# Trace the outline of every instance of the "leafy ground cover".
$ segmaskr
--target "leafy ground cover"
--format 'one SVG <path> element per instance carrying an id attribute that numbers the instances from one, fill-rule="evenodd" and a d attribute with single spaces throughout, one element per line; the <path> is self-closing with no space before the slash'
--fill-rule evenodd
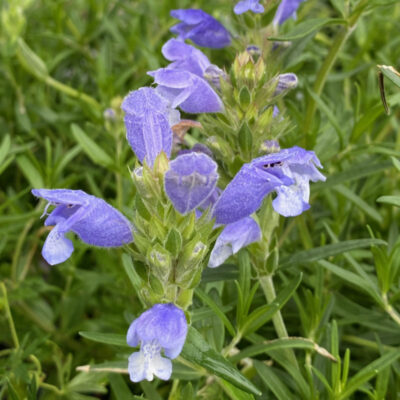
<path id="1" fill-rule="evenodd" d="M 279 48 L 279 55 L 270 51 L 264 62 L 274 73 L 295 72 L 299 85 L 278 102 L 283 118 L 268 130 L 279 130 L 281 147 L 301 146 L 315 151 L 321 161 L 327 181 L 311 184 L 310 210 L 294 218 L 280 218 L 270 239 L 274 249 L 268 263 L 269 273 L 260 278 L 251 266 L 252 257 L 260 248 L 249 246 L 216 270 L 205 268 L 190 309 L 191 326 L 183 352 L 174 363 L 172 381 L 131 383 L 127 374 L 127 358 L 132 351 L 124 342 L 129 323 L 144 310 L 137 292 L 137 260 L 124 248 L 110 250 L 96 249 L 74 239 L 75 252 L 65 263 L 50 267 L 41 256 L 41 248 L 49 230 L 40 219 L 44 205 L 30 194 L 32 188 L 62 188 L 81 189 L 105 200 L 132 219 L 139 204 L 130 172 L 136 161 L 126 139 L 120 103 L 128 92 L 153 83 L 147 71 L 166 66 L 160 47 L 170 38 L 169 28 L 177 21 L 170 18 L 170 9 L 197 7 L 205 10 L 223 23 L 235 36 L 234 45 L 220 50 L 204 49 L 212 62 L 229 71 L 236 55 L 258 39 L 256 34 L 270 23 L 278 2 L 263 2 L 272 10 L 259 17 L 233 15 L 233 1 L 153 1 L 15 0 L 1 2 L 0 49 L 0 258 L 0 399 L 87 399 L 92 398 L 203 399 L 396 399 L 400 390 L 400 288 L 399 201 L 400 165 L 399 113 L 400 93 L 395 73 L 376 65 L 400 67 L 400 6 L 394 1 L 306 0 L 301 6 L 296 20 L 289 20 L 269 37 Z M 212 133 L 193 128 L 187 141 L 201 141 Z M 385 113 L 380 90 L 379 70 L 384 74 L 385 97 L 391 114 Z M 197 118 L 205 128 L 221 122 L 204 115 Z M 267 227 L 272 215 L 261 215 Z M 289 339 L 279 328 L 283 320 Z"/>

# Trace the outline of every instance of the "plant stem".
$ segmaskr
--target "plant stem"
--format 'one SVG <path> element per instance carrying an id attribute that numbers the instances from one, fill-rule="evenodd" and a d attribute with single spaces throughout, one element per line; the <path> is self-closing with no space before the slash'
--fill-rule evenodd
<path id="1" fill-rule="evenodd" d="M 4 305 L 6 316 L 8 320 L 12 338 L 14 343 L 15 348 L 18 349 L 20 345 L 16 330 L 9 305 L 6 286 L 2 281 L 0 285 L 4 300 Z"/>
<path id="2" fill-rule="evenodd" d="M 386 294 L 383 294 L 382 298 L 383 298 L 384 305 L 384 309 L 395 322 L 400 326 L 400 317 L 399 313 L 395 310 L 389 302 Z"/>
<path id="3" fill-rule="evenodd" d="M 276 298 L 276 294 L 272 275 L 265 275 L 260 277 L 260 284 L 262 288 L 268 303 L 271 303 Z M 279 338 L 287 338 L 288 334 L 281 312 L 278 310 L 272 318 L 275 330 Z M 299 370 L 299 366 L 297 360 L 294 353 L 291 349 L 286 349 L 285 353 L 289 361 Z"/>
<path id="4" fill-rule="evenodd" d="M 330 71 L 336 60 L 340 50 L 352 31 L 353 30 L 346 27 L 342 27 L 339 33 L 336 37 L 328 54 L 317 75 L 313 88 L 314 93 L 318 96 L 320 96 L 322 92 L 326 82 L 327 77 Z M 310 135 L 309 131 L 311 126 L 316 108 L 316 103 L 314 99 L 310 97 L 309 99 L 304 122 L 304 131 L 307 136 L 306 137 L 307 145 L 310 140 Z"/>

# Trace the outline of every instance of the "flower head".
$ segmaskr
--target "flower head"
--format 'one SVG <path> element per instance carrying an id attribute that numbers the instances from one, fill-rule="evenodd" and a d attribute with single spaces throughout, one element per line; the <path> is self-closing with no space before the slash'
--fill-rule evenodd
<path id="1" fill-rule="evenodd" d="M 199 9 L 178 9 L 171 11 L 171 16 L 182 21 L 170 29 L 172 33 L 177 34 L 179 38 L 184 40 L 189 39 L 199 46 L 213 48 L 223 48 L 231 44 L 231 38 L 229 33 L 223 25 L 210 15 Z"/>
<path id="2" fill-rule="evenodd" d="M 223 107 L 222 101 L 206 80 L 193 73 L 188 71 L 165 68 L 162 68 L 148 73 L 158 85 L 156 90 L 158 94 L 168 101 L 172 108 L 180 107 L 184 111 L 188 113 L 197 113 L 218 112 L 222 111 Z"/>
<path id="3" fill-rule="evenodd" d="M 314 152 L 305 150 L 296 146 L 289 149 L 286 149 L 257 158 L 250 163 L 244 165 L 225 189 L 215 206 L 214 213 L 217 223 L 225 224 L 234 222 L 251 214 L 259 208 L 264 198 L 272 191 L 276 191 L 277 195 L 273 202 L 274 210 L 284 216 L 296 216 L 309 208 L 309 181 L 325 180 L 325 177 L 317 170 L 322 167 Z"/>
<path id="4" fill-rule="evenodd" d="M 165 190 L 176 210 L 182 214 L 185 214 L 200 206 L 213 194 L 218 180 L 217 165 L 209 156 L 201 152 L 194 151 L 179 156 L 174 160 L 170 162 L 170 168 L 166 173 L 164 178 L 165 186 Z"/>
<path id="5" fill-rule="evenodd" d="M 259 3 L 260 0 L 242 0 L 237 3 L 234 8 L 234 13 L 238 15 L 242 14 L 248 11 L 251 11 L 255 13 L 260 13 L 264 12 L 264 7 L 260 4 Z"/>
<path id="6" fill-rule="evenodd" d="M 248 245 L 261 239 L 261 231 L 259 226 L 256 221 L 250 217 L 246 217 L 235 222 L 228 224 L 223 230 L 217 239 L 209 259 L 208 267 L 214 268 L 219 266 L 228 258 L 232 255 L 237 253 L 240 249 Z"/>
<path id="7" fill-rule="evenodd" d="M 127 132 L 127 140 L 138 158 L 142 163 L 145 159 L 148 164 L 152 166 L 158 154 L 163 150 L 169 157 L 171 152 L 173 134 L 171 126 L 179 121 L 179 112 L 170 108 L 168 103 L 164 98 L 157 94 L 155 89 L 148 87 L 145 87 L 129 93 L 124 99 L 121 107 L 125 113 L 124 120 Z"/>
<path id="8" fill-rule="evenodd" d="M 278 81 L 277 85 L 275 89 L 274 96 L 280 95 L 280 94 L 289 90 L 292 89 L 296 88 L 298 83 L 298 79 L 296 75 L 293 73 L 287 73 L 283 74 L 280 74 L 277 79 Z"/>
<path id="9" fill-rule="evenodd" d="M 280 25 L 284 22 L 291 17 L 294 17 L 299 6 L 304 0 L 282 0 L 278 8 L 274 18 L 274 24 L 276 25 Z"/>
<path id="10" fill-rule="evenodd" d="M 47 218 L 45 222 L 45 226 L 50 226 L 55 225 L 47 237 L 42 250 L 42 255 L 49 264 L 54 265 L 63 262 L 69 258 L 74 249 L 71 240 L 65 237 L 65 234 L 71 231 L 77 234 L 83 242 L 92 245 L 104 247 L 115 247 L 130 243 L 133 239 L 131 224 L 120 212 L 101 199 L 86 193 L 80 190 L 58 189 L 35 189 L 31 192 L 37 197 L 45 198 L 49 202 L 44 213 L 50 205 L 55 205 L 56 207 Z"/>
<path id="11" fill-rule="evenodd" d="M 138 382 L 145 379 L 149 381 L 153 380 L 154 375 L 163 380 L 168 380 L 172 372 L 172 364 L 170 359 L 176 358 L 181 352 L 186 339 L 187 331 L 187 322 L 184 312 L 173 304 L 157 304 L 142 314 L 132 322 L 127 333 L 127 344 L 133 347 L 140 345 L 140 351 L 132 353 L 129 359 L 128 369 L 131 381 Z M 162 350 L 164 353 L 165 357 L 160 356 Z"/>

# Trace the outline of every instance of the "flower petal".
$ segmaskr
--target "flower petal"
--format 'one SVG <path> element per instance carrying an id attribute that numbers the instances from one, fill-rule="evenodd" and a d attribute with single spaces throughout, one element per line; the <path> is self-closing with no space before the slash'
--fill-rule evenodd
<path id="1" fill-rule="evenodd" d="M 63 262 L 67 260 L 71 255 L 74 250 L 73 244 L 69 239 L 64 236 L 64 233 L 60 233 L 57 224 L 50 232 L 45 241 L 44 245 L 42 249 L 42 255 L 49 265 L 55 265 Z"/>
<path id="2" fill-rule="evenodd" d="M 165 184 L 165 189 L 167 194 L 174 206 L 181 214 L 185 214 L 198 207 L 210 197 L 214 191 L 218 178 L 217 165 L 210 157 L 203 153 L 192 152 L 178 156 L 174 161 L 170 162 L 170 169 L 166 172 L 164 180 Z"/>
<path id="3" fill-rule="evenodd" d="M 232 255 L 237 253 L 240 249 L 252 243 L 261 239 L 261 231 L 259 225 L 251 217 L 247 217 L 226 226 L 219 236 L 211 253 L 208 265 L 208 267 L 214 268 L 220 265 L 228 258 Z"/>

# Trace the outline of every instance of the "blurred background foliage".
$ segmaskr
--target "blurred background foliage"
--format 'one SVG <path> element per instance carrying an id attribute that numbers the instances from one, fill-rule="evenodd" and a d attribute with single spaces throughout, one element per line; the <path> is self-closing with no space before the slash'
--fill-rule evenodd
<path id="1" fill-rule="evenodd" d="M 171 36 L 167 30 L 176 22 L 169 16 L 170 9 L 199 7 L 219 18 L 233 33 L 250 29 L 251 22 L 244 18 L 240 26 L 233 24 L 232 1 L 147 0 L 143 1 L 75 0 L 4 0 L 0 1 L 0 210 L 0 398 L 18 399 L 97 398 L 127 399 L 142 393 L 151 400 L 167 397 L 171 383 L 130 383 L 126 375 L 78 372 L 76 366 L 122 359 L 129 353 L 115 346 L 91 342 L 79 336 L 79 330 L 123 334 L 141 307 L 126 274 L 127 265 L 122 250 L 94 249 L 74 240 L 76 250 L 68 261 L 51 269 L 39 254 L 48 230 L 39 219 L 44 207 L 29 192 L 34 187 L 81 189 L 105 199 L 129 216 L 133 213 L 135 191 L 128 172 L 134 163 L 121 120 L 120 101 L 126 93 L 152 82 L 145 72 L 167 65 L 160 52 L 162 44 Z M 282 136 L 283 147 L 307 144 L 315 149 L 329 180 L 311 186 L 312 212 L 281 222 L 278 238 L 280 249 L 278 292 L 303 271 L 302 282 L 282 311 L 290 335 L 312 339 L 343 361 L 334 364 L 309 350 L 295 350 L 300 364 L 304 365 L 302 375 L 279 362 L 283 358 L 278 350 L 258 353 L 253 364 L 244 362 L 238 366 L 263 391 L 263 399 L 315 398 L 340 399 L 351 398 L 357 389 L 360 398 L 396 399 L 400 390 L 400 317 L 395 309 L 400 309 L 399 196 L 400 172 L 399 89 L 387 82 L 386 94 L 392 113 L 386 116 L 380 98 L 376 64 L 400 66 L 400 5 L 366 9 L 338 54 L 321 93 L 315 93 L 314 81 L 342 28 L 333 23 L 304 36 L 282 50 L 282 72 L 296 72 L 300 86 L 286 97 L 280 107 L 290 123 Z M 231 265 L 206 274 L 202 289 L 230 319 L 234 319 L 237 298 L 234 279 L 242 279 Z M 252 398 L 230 386 L 200 379 L 178 365 L 175 375 L 186 382 L 179 395 L 183 398 Z M 194 300 L 193 322 L 217 351 L 225 345 L 224 323 L 199 295 Z M 314 18 L 342 18 L 347 0 L 308 0 L 302 5 L 297 21 L 289 21 L 280 33 L 290 32 L 296 24 Z M 251 344 L 276 338 L 270 321 L 240 343 L 242 351 Z M 236 49 L 205 51 L 214 63 L 229 69 Z M 251 308 L 261 306 L 265 301 L 257 291 Z M 314 100 L 317 110 L 309 119 L 309 106 Z"/>

